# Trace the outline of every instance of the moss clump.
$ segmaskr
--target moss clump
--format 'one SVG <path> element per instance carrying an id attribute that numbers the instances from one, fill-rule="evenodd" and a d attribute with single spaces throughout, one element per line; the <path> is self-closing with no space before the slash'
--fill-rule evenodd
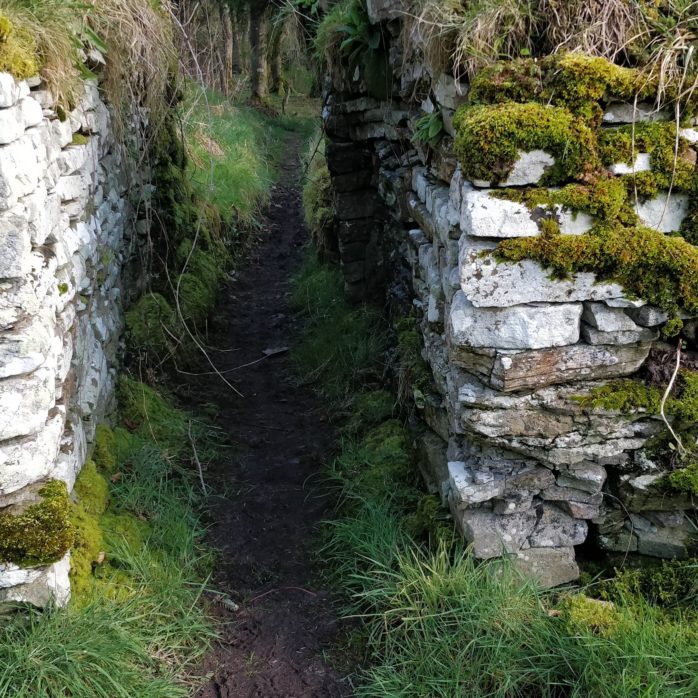
<path id="1" fill-rule="evenodd" d="M 24 79 L 38 74 L 39 70 L 38 48 L 35 41 L 29 32 L 21 28 L 16 28 L 6 16 L 0 13 L 0 71 L 12 74 L 17 79 Z"/>
<path id="2" fill-rule="evenodd" d="M 88 460 L 83 467 L 76 481 L 74 490 L 79 502 L 84 508 L 87 513 L 94 515 L 100 515 L 106 510 L 108 502 L 108 484 L 105 478 L 97 472 L 97 467 L 94 461 Z"/>
<path id="3" fill-rule="evenodd" d="M 590 390 L 588 395 L 580 396 L 575 399 L 585 408 L 598 409 L 628 413 L 640 410 L 653 414 L 658 414 L 662 395 L 659 389 L 647 386 L 639 380 L 627 379 L 618 379 L 601 386 L 596 387 Z"/>
<path id="4" fill-rule="evenodd" d="M 176 331 L 176 314 L 166 299 L 160 293 L 148 293 L 140 298 L 133 307 L 126 315 L 126 327 L 130 346 L 138 351 L 159 358 L 163 358 L 171 354 L 174 348 L 178 335 Z"/>
<path id="5" fill-rule="evenodd" d="M 95 437 L 94 448 L 92 456 L 93 460 L 99 469 L 110 474 L 115 471 L 117 464 L 117 447 L 116 438 L 113 431 L 106 424 L 98 424 L 96 428 Z"/>
<path id="6" fill-rule="evenodd" d="M 489 106 L 462 106 L 453 118 L 456 131 L 454 150 L 467 178 L 497 182 L 507 178 L 520 152 L 543 150 L 555 158 L 555 163 L 545 175 L 546 183 L 553 184 L 571 179 L 579 179 L 585 174 L 598 169 L 598 159 L 595 148 L 595 138 L 589 127 L 564 107 L 547 106 L 535 103 L 508 103 Z"/>
<path id="7" fill-rule="evenodd" d="M 205 280 L 190 272 L 186 272 L 179 277 L 177 286 L 179 294 L 179 304 L 183 321 L 198 324 L 204 322 L 215 304 L 216 290 L 216 285 L 208 285 Z"/>
<path id="8" fill-rule="evenodd" d="M 698 288 L 695 281 L 698 276 L 698 249 L 679 237 L 669 237 L 658 231 L 640 226 L 626 227 L 618 224 L 598 226 L 589 233 L 577 236 L 560 234 L 559 227 L 552 222 L 546 221 L 539 237 L 506 240 L 499 244 L 496 254 L 499 259 L 514 261 L 533 259 L 550 268 L 555 277 L 564 278 L 581 271 L 594 272 L 601 279 L 619 282 L 628 294 L 644 299 L 665 311 L 672 320 L 665 328 L 665 334 L 677 334 L 682 326 L 678 312 L 682 308 L 691 313 L 698 313 Z"/>
<path id="9" fill-rule="evenodd" d="M 596 635 L 606 636 L 611 635 L 620 627 L 622 617 L 612 602 L 590 598 L 584 594 L 575 594 L 566 598 L 562 605 L 563 617 L 572 632 L 590 632 Z"/>
<path id="10" fill-rule="evenodd" d="M 698 496 L 698 453 L 694 452 L 684 457 L 680 463 L 680 467 L 669 474 L 663 480 L 663 485 L 667 488 L 675 492 L 690 494 L 694 496 Z"/>
<path id="11" fill-rule="evenodd" d="M 89 138 L 83 134 L 77 132 L 73 134 L 73 136 L 70 145 L 76 146 L 81 145 L 85 145 L 89 142 Z"/>
<path id="12" fill-rule="evenodd" d="M 129 512 L 115 512 L 110 510 L 104 513 L 100 521 L 105 543 L 105 547 L 111 557 L 125 544 L 129 550 L 136 552 L 142 547 L 150 532 L 149 524 Z"/>
<path id="13" fill-rule="evenodd" d="M 447 547 L 456 540 L 453 522 L 448 511 L 443 506 L 440 499 L 437 495 L 425 495 L 419 499 L 413 512 L 405 516 L 404 525 L 409 535 L 415 538 L 427 538 L 433 546 L 446 545 Z"/>
<path id="14" fill-rule="evenodd" d="M 62 481 L 51 480 L 38 491 L 41 501 L 30 505 L 19 513 L 0 513 L 0 561 L 13 563 L 25 567 L 47 564 L 57 561 L 67 552 L 74 540 L 74 529 L 70 519 L 71 509 L 66 486 Z"/>
<path id="15" fill-rule="evenodd" d="M 627 189 L 623 181 L 619 178 L 603 175 L 593 178 L 590 183 L 577 183 L 569 184 L 559 189 L 552 189 L 536 187 L 512 188 L 496 190 L 491 193 L 492 196 L 522 203 L 532 210 L 539 207 L 549 208 L 558 205 L 575 212 L 580 211 L 590 214 L 600 221 L 614 221 L 630 224 L 637 223 L 637 215 L 631 206 Z"/>
<path id="16" fill-rule="evenodd" d="M 544 93 L 544 75 L 543 64 L 539 61 L 524 58 L 508 61 L 503 61 L 495 63 L 482 69 L 473 77 L 469 94 L 469 103 L 475 105 L 498 104 L 508 102 L 515 102 L 522 103 L 535 101 Z"/>

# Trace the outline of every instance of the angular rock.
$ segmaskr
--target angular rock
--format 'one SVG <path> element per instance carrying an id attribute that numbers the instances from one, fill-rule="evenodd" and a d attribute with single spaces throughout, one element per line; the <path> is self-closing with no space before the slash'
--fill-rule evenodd
<path id="1" fill-rule="evenodd" d="M 30 96 L 22 98 L 19 104 L 24 128 L 26 129 L 36 126 L 42 122 L 43 118 L 43 111 L 41 106 L 37 100 Z"/>
<path id="2" fill-rule="evenodd" d="M 455 110 L 466 101 L 469 88 L 468 85 L 458 82 L 451 75 L 441 74 L 432 89 L 437 102 L 443 107 L 450 110 Z"/>
<path id="3" fill-rule="evenodd" d="M 636 210 L 642 224 L 664 233 L 675 232 L 679 230 L 684 219 L 688 213 L 690 203 L 688 194 L 678 193 L 672 193 L 669 197 L 666 191 L 656 197 L 639 203 Z"/>
<path id="4" fill-rule="evenodd" d="M 4 72 L 0 72 L 0 108 L 4 109 L 12 106 L 19 100 L 20 94 L 19 88 L 14 78 L 11 74 Z"/>
<path id="5" fill-rule="evenodd" d="M 505 349 L 534 349 L 573 344 L 578 341 L 580 320 L 582 309 L 581 304 L 532 305 L 501 308 L 476 308 L 466 297 L 461 290 L 454 295 L 449 318 L 450 340 L 454 345 L 478 347 L 493 347 Z"/>
<path id="6" fill-rule="evenodd" d="M 466 541 L 472 545 L 472 552 L 478 559 L 488 559 L 500 556 L 507 553 L 517 553 L 533 530 L 536 522 L 536 513 L 531 511 L 499 516 L 484 509 L 472 509 L 454 512 L 454 516 L 461 526 Z"/>
<path id="7" fill-rule="evenodd" d="M 19 105 L 0 110 L 0 145 L 5 145 L 11 143 L 24 134 L 24 121 L 21 108 Z"/>
<path id="8" fill-rule="evenodd" d="M 659 336 L 659 332 L 644 328 L 639 327 L 635 330 L 606 332 L 600 331 L 582 322 L 581 331 L 581 336 L 584 341 L 591 345 L 604 345 L 608 346 L 621 345 L 628 345 L 640 343 L 648 344 L 656 340 Z"/>
<path id="9" fill-rule="evenodd" d="M 494 197 L 487 191 L 470 190 L 463 192 L 462 202 L 460 210 L 460 227 L 462 232 L 474 237 L 505 238 L 526 237 L 537 236 L 540 231 L 537 223 L 532 218 L 530 209 L 523 204 Z"/>
<path id="10" fill-rule="evenodd" d="M 69 579 L 70 563 L 70 552 L 63 559 L 51 565 L 35 569 L 40 572 L 37 577 L 32 576 L 31 580 L 18 586 L 10 586 L 6 588 L 0 588 L 0 601 L 11 601 L 19 603 L 27 603 L 39 607 L 46 607 L 50 602 L 59 607 L 66 606 L 70 598 L 70 583 Z"/>
<path id="11" fill-rule="evenodd" d="M 542 588 L 549 588 L 573 581 L 579 577 L 579 569 L 575 560 L 574 548 L 564 548 L 560 549 L 550 548 L 530 548 L 518 553 L 515 559 L 515 565 L 523 574 L 536 580 Z"/>
<path id="12" fill-rule="evenodd" d="M 458 505 L 467 506 L 488 501 L 504 494 L 506 483 L 504 477 L 498 477 L 491 473 L 476 473 L 463 462 L 448 462 L 448 468 L 450 489 L 454 500 Z"/>
<path id="13" fill-rule="evenodd" d="M 592 327 L 604 332 L 611 332 L 633 330 L 640 329 L 622 309 L 612 308 L 603 303 L 594 302 L 584 303 L 584 310 L 582 319 Z"/>
<path id="14" fill-rule="evenodd" d="M 579 545 L 586 539 L 588 528 L 586 521 L 572 518 L 552 504 L 544 503 L 541 507 L 536 525 L 529 539 L 532 548 L 548 547 L 555 548 Z"/>
<path id="15" fill-rule="evenodd" d="M 613 283 L 599 283 L 593 273 L 578 273 L 570 281 L 550 278 L 550 272 L 535 261 L 526 260 L 516 263 L 498 262 L 492 254 L 487 254 L 486 248 L 464 235 L 460 242 L 460 252 L 461 288 L 470 302 L 477 307 L 502 307 L 539 302 L 566 303 L 584 300 L 601 300 L 623 298 L 624 292 L 620 285 Z"/>
<path id="16" fill-rule="evenodd" d="M 27 216 L 21 215 L 24 211 L 20 209 L 0 214 L 0 246 L 2 250 L 0 257 L 0 278 L 18 278 L 28 274 L 31 269 L 31 238 L 28 227 Z"/>
<path id="17" fill-rule="evenodd" d="M 637 104 L 620 102 L 608 105 L 603 116 L 603 122 L 610 124 L 629 124 L 635 122 L 653 122 L 670 120 L 672 117 L 671 111 L 666 108 L 658 109 L 652 102 L 642 102 Z"/>

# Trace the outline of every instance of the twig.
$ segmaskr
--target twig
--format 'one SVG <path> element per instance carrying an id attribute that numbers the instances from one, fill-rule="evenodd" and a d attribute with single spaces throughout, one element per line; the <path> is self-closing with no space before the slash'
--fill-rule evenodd
<path id="1" fill-rule="evenodd" d="M 680 368 L 681 360 L 681 353 L 682 341 L 679 337 L 677 348 L 676 357 L 676 365 L 668 385 L 662 399 L 660 406 L 660 414 L 665 424 L 675 441 L 679 452 L 683 456 L 687 452 L 681 440 L 672 427 L 666 417 L 665 412 L 665 404 L 672 390 Z"/>
<path id="2" fill-rule="evenodd" d="M 197 465 L 199 477 L 202 489 L 204 496 L 207 496 L 208 494 L 207 488 L 204 480 L 202 466 L 200 462 L 191 430 L 193 421 L 189 420 L 188 425 L 188 434 L 189 438 L 192 448 L 194 459 Z"/>
<path id="3" fill-rule="evenodd" d="M 290 586 L 288 587 L 281 587 L 270 590 L 264 593 L 254 597 L 250 599 L 248 603 L 252 603 L 270 594 L 280 591 L 291 590 L 300 591 L 312 596 L 317 596 L 317 594 L 304 588 L 298 587 Z"/>

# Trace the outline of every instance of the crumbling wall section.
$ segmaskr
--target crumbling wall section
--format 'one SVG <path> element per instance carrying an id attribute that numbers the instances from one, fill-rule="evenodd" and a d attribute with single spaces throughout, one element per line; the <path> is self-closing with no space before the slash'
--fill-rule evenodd
<path id="1" fill-rule="evenodd" d="M 674 357 L 675 342 L 659 334 L 677 319 L 612 279 L 601 281 L 593 271 L 574 271 L 561 279 L 533 258 L 508 259 L 498 253 L 504 240 L 580 238 L 627 225 L 629 247 L 658 234 L 682 236 L 692 214 L 690 188 L 665 179 L 658 151 L 638 134 L 648 124 L 672 130 L 674 111 L 654 108 L 651 95 L 643 95 L 640 104 L 607 88 L 580 104 L 566 103 L 558 91 L 548 104 L 537 96 L 508 98 L 511 68 L 499 66 L 474 100 L 472 85 L 431 69 L 424 61 L 403 62 L 401 24 L 409 3 L 374 0 L 368 3 L 369 19 L 380 28 L 391 80 L 389 97 L 376 94 L 362 69 L 338 59 L 327 93 L 324 115 L 339 231 L 341 265 L 349 293 L 359 300 L 390 284 L 394 270 L 406 266 L 411 270 L 411 299 L 424 342 L 423 356 L 433 371 L 433 391 L 417 406 L 424 425 L 421 463 L 428 485 L 449 505 L 458 526 L 479 559 L 510 555 L 522 569 L 550 587 L 578 577 L 575 548 L 589 540 L 604 550 L 671 558 L 696 552 L 696 494 L 666 486 L 676 461 L 646 447 L 666 441 L 667 430 L 656 408 L 636 403 L 618 407 L 599 398 L 633 386 L 658 394 L 643 383 L 622 381 L 646 371 L 651 356 Z M 686 123 L 674 139 L 681 158 L 679 170 L 694 182 L 698 133 Z M 505 111 L 519 125 L 524 111 L 534 113 L 533 133 L 517 139 L 506 121 L 489 122 L 489 114 Z M 511 163 L 500 159 L 487 171 L 487 153 L 509 139 L 515 152 Z M 571 162 L 576 143 L 564 134 L 569 124 L 595 140 Z M 473 147 L 472 110 L 478 103 L 489 134 Z M 679 307 L 675 315 L 684 319 L 684 337 L 695 337 L 694 308 Z M 656 175 L 633 201 L 628 177 Z M 631 157 L 621 148 L 615 163 L 613 146 L 637 129 Z M 622 191 L 615 210 L 595 187 L 601 181 L 607 191 Z M 538 128 L 556 118 L 553 136 L 539 137 Z M 575 206 L 568 194 L 583 192 L 585 202 Z M 694 362 L 696 346 L 688 346 L 686 355 Z M 689 428 L 686 444 L 691 448 L 696 438 Z"/>

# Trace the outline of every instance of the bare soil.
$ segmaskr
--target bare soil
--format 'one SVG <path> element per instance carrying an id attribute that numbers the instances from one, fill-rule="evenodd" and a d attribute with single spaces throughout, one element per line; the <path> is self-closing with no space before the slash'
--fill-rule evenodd
<path id="1" fill-rule="evenodd" d="M 195 694 L 196 698 L 333 698 L 351 695 L 350 683 L 329 666 L 323 654 L 336 643 L 341 627 L 332 591 L 321 587 L 312 554 L 318 523 L 332 515 L 333 500 L 322 481 L 323 462 L 332 448 L 333 434 L 324 405 L 309 387 L 300 387 L 287 350 L 300 332 L 300 322 L 290 305 L 290 279 L 299 267 L 307 236 L 302 217 L 297 137 L 291 136 L 287 145 L 288 154 L 251 256 L 224 291 L 209 335 L 214 363 L 245 397 L 236 396 L 215 374 L 190 380 L 188 390 L 193 403 L 214 403 L 220 408 L 218 423 L 235 445 L 229 457 L 209 467 L 205 475 L 210 490 L 210 544 L 220 552 L 214 586 L 240 606 L 236 612 L 219 603 L 214 606 L 223 623 L 220 639 L 206 660 L 202 672 L 212 678 Z"/>

